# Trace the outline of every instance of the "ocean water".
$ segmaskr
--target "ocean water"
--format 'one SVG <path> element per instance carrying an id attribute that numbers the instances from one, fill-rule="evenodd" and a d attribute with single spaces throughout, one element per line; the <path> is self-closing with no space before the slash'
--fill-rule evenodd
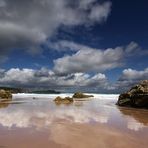
<path id="1" fill-rule="evenodd" d="M 53 101 L 55 97 L 60 96 L 62 97 L 74 95 L 69 93 L 65 94 L 50 94 L 14 94 L 12 101 L 0 103 L 0 147 L 17 148 L 100 148 L 126 148 L 124 147 L 133 148 L 147 148 L 148 142 L 147 140 L 148 136 L 148 110 L 119 107 L 115 105 L 117 101 L 119 95 L 111 94 L 91 94 L 95 96 L 89 99 L 83 100 L 76 100 L 72 103 L 67 105 L 61 104 L 62 105 L 57 104 Z"/>

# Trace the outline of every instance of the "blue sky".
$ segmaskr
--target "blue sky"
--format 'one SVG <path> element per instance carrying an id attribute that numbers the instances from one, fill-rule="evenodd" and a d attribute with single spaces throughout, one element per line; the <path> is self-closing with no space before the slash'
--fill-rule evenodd
<path id="1" fill-rule="evenodd" d="M 18 0 L 0 0 L 0 81 L 0 85 L 3 86 L 40 88 L 65 90 L 73 90 L 77 89 L 107 92 L 120 92 L 127 89 L 132 85 L 140 81 L 148 78 L 148 25 L 148 21 L 147 17 L 148 11 L 147 7 L 148 3 L 146 0 L 137 1 L 131 0 L 130 1 L 126 0 L 122 1 L 116 0 L 84 0 L 80 1 L 64 0 L 48 0 L 38 1 L 28 0 L 21 2 Z"/>

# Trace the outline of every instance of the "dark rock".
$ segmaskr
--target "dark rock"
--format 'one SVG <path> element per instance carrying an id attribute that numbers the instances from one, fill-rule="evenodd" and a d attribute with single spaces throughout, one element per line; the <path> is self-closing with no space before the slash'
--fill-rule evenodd
<path id="1" fill-rule="evenodd" d="M 120 95 L 118 100 L 117 105 L 122 106 L 138 107 L 139 108 L 148 108 L 148 80 L 145 80 L 143 81 L 137 85 L 133 87 L 127 92 Z"/>
<path id="2" fill-rule="evenodd" d="M 11 99 L 12 97 L 12 95 L 10 91 L 6 90 L 0 89 L 0 99 L 4 99 L 2 100 L 7 99 Z"/>
<path id="3" fill-rule="evenodd" d="M 59 96 L 54 99 L 54 100 L 57 105 L 64 104 L 69 104 L 73 103 L 73 98 L 67 97 L 63 98 Z"/>
<path id="4" fill-rule="evenodd" d="M 86 98 L 95 97 L 92 95 L 87 95 L 80 92 L 76 92 L 73 96 L 73 98 Z"/>
<path id="5" fill-rule="evenodd" d="M 74 94 L 72 98 L 71 97 L 67 97 L 63 98 L 59 96 L 54 99 L 54 101 L 57 105 L 64 104 L 69 104 L 73 103 L 75 98 L 81 98 L 79 99 L 84 98 L 85 99 L 86 98 L 93 97 L 93 95 L 86 95 L 80 92 L 78 92 Z"/>

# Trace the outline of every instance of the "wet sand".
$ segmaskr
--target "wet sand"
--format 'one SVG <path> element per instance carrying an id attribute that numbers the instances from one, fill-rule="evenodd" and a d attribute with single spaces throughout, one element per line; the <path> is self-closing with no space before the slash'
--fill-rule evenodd
<path id="1" fill-rule="evenodd" d="M 147 148 L 148 142 L 147 138 L 148 136 L 148 110 L 142 110 L 118 107 L 114 105 L 117 99 L 117 95 L 112 96 L 108 95 L 96 95 L 94 99 L 87 101 L 76 101 L 72 104 L 68 105 L 63 105 L 57 106 L 53 101 L 53 96 L 41 96 L 35 97 L 38 99 L 32 99 L 32 96 L 19 95 L 21 96 L 14 96 L 13 103 L 5 104 L 6 103 L 0 105 L 0 147 L 17 148 L 73 148 L 126 148 Z"/>

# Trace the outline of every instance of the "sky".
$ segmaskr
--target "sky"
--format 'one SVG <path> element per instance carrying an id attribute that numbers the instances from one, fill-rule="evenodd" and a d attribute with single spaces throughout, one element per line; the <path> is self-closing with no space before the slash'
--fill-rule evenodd
<path id="1" fill-rule="evenodd" d="M 79 91 L 111 93 L 117 93 L 125 91 L 142 80 L 148 79 L 148 16 L 148 2 L 145 0 L 138 1 L 130 0 L 119 1 L 119 0 L 38 0 L 0 0 L 0 86 L 4 86 L 39 89 L 54 89 L 64 91 Z"/>

